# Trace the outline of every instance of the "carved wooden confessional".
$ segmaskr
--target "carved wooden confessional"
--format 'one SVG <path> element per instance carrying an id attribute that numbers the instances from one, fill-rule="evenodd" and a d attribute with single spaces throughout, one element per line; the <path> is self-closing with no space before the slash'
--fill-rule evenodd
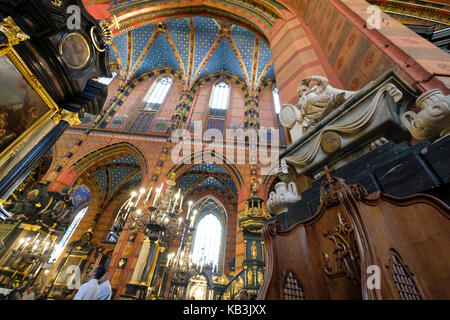
<path id="1" fill-rule="evenodd" d="M 369 195 L 366 189 L 360 184 L 346 185 L 342 179 L 328 177 L 328 182 L 324 182 L 321 187 L 321 203 L 315 215 L 309 219 L 298 223 L 285 231 L 278 220 L 271 221 L 263 227 L 266 259 L 266 274 L 257 299 L 298 300 L 296 299 L 400 299 L 411 300 L 434 299 L 448 299 L 450 295 L 450 250 L 448 246 L 450 242 L 450 209 L 443 202 L 429 195 L 419 194 L 398 198 L 378 192 Z M 376 283 L 372 276 L 377 269 L 377 265 L 380 269 L 380 289 L 376 289 Z"/>

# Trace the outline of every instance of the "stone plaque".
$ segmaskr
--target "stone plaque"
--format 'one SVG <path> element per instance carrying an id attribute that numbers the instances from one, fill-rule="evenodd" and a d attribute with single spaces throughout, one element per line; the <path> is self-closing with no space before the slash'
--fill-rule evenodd
<path id="1" fill-rule="evenodd" d="M 341 144 L 341 140 L 339 135 L 335 132 L 331 131 L 327 131 L 322 135 L 321 142 L 322 149 L 327 153 L 332 153 L 340 149 Z"/>

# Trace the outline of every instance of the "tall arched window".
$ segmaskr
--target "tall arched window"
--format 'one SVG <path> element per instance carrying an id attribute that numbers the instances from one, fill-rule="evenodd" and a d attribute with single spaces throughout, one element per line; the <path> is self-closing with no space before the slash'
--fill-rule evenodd
<path id="1" fill-rule="evenodd" d="M 101 77 L 98 79 L 98 82 L 103 83 L 101 84 L 109 85 L 110 82 L 114 79 L 117 74 L 116 72 L 112 72 L 112 76 L 111 78 Z"/>
<path id="2" fill-rule="evenodd" d="M 88 208 L 89 207 L 85 207 L 77 213 L 77 214 L 70 225 L 62 238 L 60 242 L 55 248 L 51 255 L 48 263 L 55 263 L 58 258 L 63 251 L 68 241 L 72 235 Z"/>
<path id="3" fill-rule="evenodd" d="M 272 91 L 274 106 L 275 111 L 276 113 L 277 123 L 279 135 L 279 142 L 281 146 L 286 146 L 287 144 L 285 130 L 284 128 L 281 124 L 279 118 L 279 113 L 281 108 L 281 104 L 279 94 L 278 88 L 275 86 Z M 269 138 L 268 141 L 269 143 Z"/>
<path id="4" fill-rule="evenodd" d="M 228 104 L 230 93 L 230 85 L 223 81 L 216 83 L 213 87 L 210 102 L 210 108 L 209 112 L 207 129 L 217 129 L 223 131 L 224 127 L 226 111 Z"/>
<path id="5" fill-rule="evenodd" d="M 218 266 L 219 262 L 222 237 L 222 226 L 219 220 L 216 215 L 212 214 L 207 214 L 198 222 L 197 229 L 195 237 L 193 250 L 192 259 L 194 263 L 198 263 L 201 261 L 205 262 L 205 264 L 211 264 L 211 262 L 213 266 Z"/>
<path id="6" fill-rule="evenodd" d="M 213 109 L 218 109 L 223 110 L 227 109 L 230 91 L 230 85 L 223 81 L 214 85 L 211 97 L 210 104 L 210 108 Z"/>
<path id="7" fill-rule="evenodd" d="M 155 85 L 151 87 L 144 100 L 145 103 L 144 110 L 151 111 L 155 111 L 159 109 L 171 87 L 173 80 L 169 77 L 164 77 L 159 79 Z"/>
<path id="8" fill-rule="evenodd" d="M 276 114 L 279 114 L 281 106 L 280 101 L 279 93 L 278 92 L 278 88 L 276 87 L 274 87 L 272 91 L 273 97 L 273 98 L 275 109 Z"/>

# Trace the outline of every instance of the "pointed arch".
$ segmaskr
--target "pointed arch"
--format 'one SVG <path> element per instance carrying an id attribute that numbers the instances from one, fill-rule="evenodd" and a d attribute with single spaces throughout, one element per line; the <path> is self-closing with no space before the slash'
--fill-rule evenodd
<path id="1" fill-rule="evenodd" d="M 213 73 L 205 76 L 197 80 L 192 86 L 189 95 L 189 101 L 193 100 L 195 95 L 200 88 L 206 83 L 211 81 L 223 79 L 235 84 L 243 90 L 246 100 L 248 100 L 249 96 L 249 90 L 247 85 L 243 79 L 234 74 L 224 71 Z"/>
<path id="2" fill-rule="evenodd" d="M 133 156 L 138 162 L 142 172 L 144 178 L 147 174 L 147 163 L 145 158 L 142 152 L 138 148 L 131 144 L 127 142 L 119 142 L 99 148 L 87 154 L 81 158 L 76 161 L 67 171 L 72 171 L 78 176 L 79 176 L 88 170 L 99 166 L 106 163 L 106 161 L 112 161 L 119 158 L 129 155 Z"/>
<path id="3" fill-rule="evenodd" d="M 125 101 L 131 94 L 135 87 L 142 82 L 147 80 L 155 76 L 169 74 L 181 81 L 183 80 L 183 76 L 180 71 L 172 67 L 163 67 L 149 71 L 137 76 L 131 80 L 120 89 L 120 94 L 113 98 L 112 102 L 107 114 L 97 127 L 102 128 L 107 126 L 108 120 L 105 119 L 111 119 L 118 109 L 122 106 Z"/>
<path id="4" fill-rule="evenodd" d="M 184 172 L 197 165 L 204 163 L 203 161 L 199 162 L 199 158 L 203 159 L 203 154 L 204 150 L 200 151 L 194 152 L 186 156 L 181 160 L 179 165 L 175 165 L 168 171 L 167 176 L 168 178 L 174 172 L 177 180 Z M 215 157 L 219 157 L 222 161 L 222 164 L 216 164 L 220 167 L 226 170 L 230 175 L 230 176 L 238 189 L 243 183 L 244 185 L 244 180 L 242 175 L 236 166 L 229 161 L 227 159 L 223 154 L 218 154 L 216 153 Z"/>
<path id="5" fill-rule="evenodd" d="M 177 10 L 173 10 L 173 3 L 168 2 L 166 3 L 161 3 L 156 11 L 154 7 L 143 7 L 133 13 L 129 9 L 127 4 L 122 5 L 120 12 L 116 13 L 122 29 L 131 29 L 139 26 L 146 22 L 150 23 L 156 20 L 157 17 L 163 16 L 167 19 L 172 19 L 181 17 L 204 16 L 226 20 L 238 25 L 242 25 L 254 32 L 259 36 L 267 40 L 269 32 L 276 18 L 285 18 L 284 10 L 291 11 L 290 6 L 278 1 L 269 0 L 267 1 L 258 1 L 258 5 L 249 6 L 246 2 L 227 1 L 227 6 L 217 6 L 216 4 L 203 1 L 192 1 L 184 3 L 177 3 Z M 135 4 L 128 5 L 135 7 Z M 119 32 L 114 29 L 114 33 Z"/>
<path id="6" fill-rule="evenodd" d="M 209 253 L 213 255 L 218 254 L 217 263 L 219 273 L 223 273 L 225 260 L 226 243 L 228 226 L 228 214 L 222 202 L 212 195 L 208 195 L 201 198 L 194 203 L 192 209 L 198 211 L 194 221 L 194 228 L 197 230 L 194 237 L 193 242 L 192 253 L 195 261 L 201 257 L 197 256 L 201 253 L 201 245 L 204 245 L 205 241 L 209 239 L 209 241 L 220 241 L 219 248 L 216 243 L 209 243 L 212 245 L 211 250 Z M 199 224 L 201 224 L 204 219 L 215 220 L 208 217 L 212 215 L 217 219 L 220 224 L 221 232 L 220 237 L 217 237 L 217 230 L 206 228 L 202 228 L 198 229 Z M 210 234 L 203 234 L 209 231 L 213 232 Z"/>

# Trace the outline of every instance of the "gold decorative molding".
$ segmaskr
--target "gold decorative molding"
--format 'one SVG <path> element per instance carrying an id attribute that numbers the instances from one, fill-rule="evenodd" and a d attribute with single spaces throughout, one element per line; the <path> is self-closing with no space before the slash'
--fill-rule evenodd
<path id="1" fill-rule="evenodd" d="M 110 24 L 106 21 L 105 20 L 101 20 L 99 23 L 100 27 L 102 31 L 103 36 L 106 44 L 108 45 L 112 44 L 113 33 L 112 35 L 112 33 Z"/>
<path id="2" fill-rule="evenodd" d="M 79 118 L 78 113 L 72 112 L 69 111 L 64 109 L 60 109 L 58 113 L 56 113 L 53 117 L 55 124 L 57 124 L 61 121 L 65 121 L 69 123 L 71 126 L 81 124 L 81 122 Z"/>
<path id="3" fill-rule="evenodd" d="M 62 3 L 62 1 L 60 0 L 52 0 L 52 3 L 54 6 L 61 7 Z"/>
<path id="4" fill-rule="evenodd" d="M 48 111 L 32 124 L 4 150 L 0 154 L 0 167 L 4 166 L 8 161 L 18 154 L 31 139 L 36 136 L 41 129 L 50 122 L 52 117 L 59 109 L 55 102 L 15 50 L 13 46 L 21 41 L 29 39 L 28 35 L 24 34 L 11 18 L 7 16 L 0 24 L 0 31 L 8 37 L 8 44 L 4 45 L 0 45 L 0 58 L 5 56 L 8 58 L 21 74 L 27 83 L 39 95 L 42 100 L 48 107 Z"/>
<path id="5" fill-rule="evenodd" d="M 25 41 L 31 38 L 19 28 L 11 17 L 7 17 L 2 21 L 0 23 L 0 30 L 8 39 L 7 47 L 8 46 L 9 47 L 14 46 L 18 44 L 22 41 Z M 0 46 L 4 46 L 4 44 L 0 45 Z"/>

